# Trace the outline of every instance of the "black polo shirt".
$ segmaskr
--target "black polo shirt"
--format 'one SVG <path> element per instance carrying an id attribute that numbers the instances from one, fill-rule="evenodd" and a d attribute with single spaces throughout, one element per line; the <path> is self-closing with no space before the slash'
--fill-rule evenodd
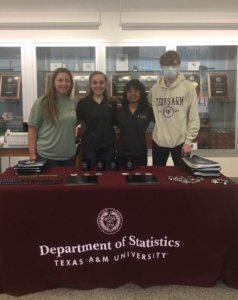
<path id="1" fill-rule="evenodd" d="M 77 115 L 77 119 L 84 122 L 86 126 L 86 130 L 82 137 L 82 144 L 85 148 L 89 147 L 93 150 L 99 150 L 107 147 L 115 143 L 115 138 L 114 125 L 116 114 L 116 102 L 110 101 L 104 98 L 100 104 L 95 101 L 89 96 L 88 97 L 83 98 L 78 102 L 76 110 Z"/>
<path id="2" fill-rule="evenodd" d="M 117 148 L 119 156 L 131 156 L 147 154 L 146 134 L 146 130 L 150 122 L 153 121 L 153 113 L 151 108 L 147 107 L 141 110 L 137 109 L 134 113 L 131 113 L 128 107 L 121 107 L 117 113 L 117 120 L 119 131 L 119 136 Z"/>

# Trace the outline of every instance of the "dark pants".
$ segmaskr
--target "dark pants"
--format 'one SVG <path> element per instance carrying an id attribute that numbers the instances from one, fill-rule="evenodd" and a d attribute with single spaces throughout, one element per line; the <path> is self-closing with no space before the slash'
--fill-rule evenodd
<path id="1" fill-rule="evenodd" d="M 109 167 L 110 163 L 111 160 L 114 159 L 115 155 L 115 150 L 114 145 L 111 145 L 109 146 L 99 150 L 95 150 L 88 147 L 86 147 L 82 146 L 82 160 L 89 160 L 91 163 L 93 168 L 95 166 L 98 161 L 104 161 L 106 165 L 107 169 Z"/>
<path id="2" fill-rule="evenodd" d="M 74 155 L 72 158 L 71 158 L 67 160 L 55 160 L 47 159 L 38 155 L 37 154 L 37 158 L 40 159 L 46 159 L 47 161 L 47 166 L 63 166 L 61 167 L 70 166 L 75 166 L 75 161 L 76 159 Z"/>
<path id="3" fill-rule="evenodd" d="M 125 166 L 126 161 L 128 161 L 128 159 L 131 159 L 133 162 L 135 166 L 147 166 L 147 153 L 142 155 L 125 156 L 119 156 L 119 162 L 120 166 Z"/>
<path id="4" fill-rule="evenodd" d="M 165 166 L 167 162 L 169 155 L 171 152 L 172 159 L 175 166 L 178 166 L 183 164 L 181 159 L 182 157 L 182 148 L 183 144 L 177 146 L 173 148 L 162 147 L 158 146 L 153 140 L 152 154 L 153 162 L 153 166 Z"/>

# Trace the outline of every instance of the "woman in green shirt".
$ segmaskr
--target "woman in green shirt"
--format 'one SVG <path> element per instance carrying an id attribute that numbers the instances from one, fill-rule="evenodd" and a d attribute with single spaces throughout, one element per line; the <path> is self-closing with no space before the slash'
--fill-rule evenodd
<path id="1" fill-rule="evenodd" d="M 75 138 L 76 116 L 75 103 L 70 97 L 73 86 L 73 81 L 72 76 L 69 70 L 65 68 L 59 68 L 54 71 L 46 94 L 35 101 L 32 107 L 28 123 L 28 134 L 29 154 L 30 160 L 35 160 L 38 158 L 46 158 L 49 165 L 58 166 L 64 166 L 73 165 L 75 161 L 75 155 L 76 151 Z"/>

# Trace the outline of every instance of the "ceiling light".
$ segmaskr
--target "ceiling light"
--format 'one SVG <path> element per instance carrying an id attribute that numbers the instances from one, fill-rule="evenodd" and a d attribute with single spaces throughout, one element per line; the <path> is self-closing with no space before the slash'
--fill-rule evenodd
<path id="1" fill-rule="evenodd" d="M 178 23 L 141 23 L 124 22 L 120 23 L 122 30 L 237 30 L 238 28 L 238 23 Z"/>
<path id="2" fill-rule="evenodd" d="M 59 30 L 98 30 L 100 25 L 101 25 L 101 22 L 10 22 L 0 22 L 0 29 L 3 30 L 54 30 L 52 29 Z"/>

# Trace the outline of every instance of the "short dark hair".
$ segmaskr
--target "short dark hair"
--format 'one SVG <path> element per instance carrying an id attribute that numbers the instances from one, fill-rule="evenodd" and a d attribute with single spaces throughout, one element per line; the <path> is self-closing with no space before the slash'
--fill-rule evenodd
<path id="1" fill-rule="evenodd" d="M 180 64 L 181 63 L 181 59 L 179 54 L 176 51 L 170 50 L 166 52 L 162 55 L 161 54 L 160 60 L 160 64 L 164 66 L 168 66 L 172 65 L 176 63 L 176 64 Z"/>
<path id="2" fill-rule="evenodd" d="M 138 106 L 139 108 L 143 108 L 148 106 L 148 101 L 144 85 L 137 79 L 131 79 L 131 80 L 127 82 L 124 88 L 123 95 L 121 103 L 123 107 L 127 107 L 128 105 L 127 95 L 127 91 L 131 88 L 133 88 L 140 91 L 140 100 Z"/>

